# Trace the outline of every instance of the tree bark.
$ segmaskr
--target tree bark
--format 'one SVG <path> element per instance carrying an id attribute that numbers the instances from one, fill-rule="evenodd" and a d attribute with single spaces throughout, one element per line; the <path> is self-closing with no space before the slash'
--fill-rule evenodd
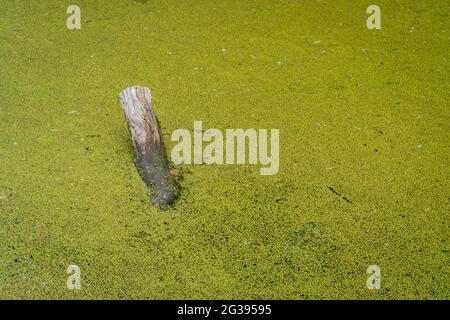
<path id="1" fill-rule="evenodd" d="M 119 97 L 131 135 L 135 153 L 137 168 L 141 177 L 148 188 L 151 202 L 156 206 L 160 208 L 164 208 L 174 203 L 178 195 L 178 185 L 171 173 L 167 159 L 163 139 L 157 118 L 152 108 L 151 96 L 151 92 L 149 88 L 140 86 L 135 86 L 125 89 L 120 93 Z"/>

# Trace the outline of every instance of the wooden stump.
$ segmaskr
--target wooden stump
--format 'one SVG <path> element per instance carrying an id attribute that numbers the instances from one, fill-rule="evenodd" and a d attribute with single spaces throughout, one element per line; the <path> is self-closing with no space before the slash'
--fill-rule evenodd
<path id="1" fill-rule="evenodd" d="M 140 175 L 147 186 L 149 191 L 150 199 L 154 205 L 160 208 L 173 204 L 178 195 L 178 185 L 171 173 L 167 159 L 162 135 L 157 118 L 152 109 L 151 96 L 150 88 L 139 86 L 134 86 L 127 88 L 120 93 L 119 97 L 127 121 L 135 151 L 136 165 Z"/>

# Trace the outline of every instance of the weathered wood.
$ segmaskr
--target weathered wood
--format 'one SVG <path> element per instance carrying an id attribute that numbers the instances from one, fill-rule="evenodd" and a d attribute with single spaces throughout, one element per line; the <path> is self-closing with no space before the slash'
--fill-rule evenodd
<path id="1" fill-rule="evenodd" d="M 170 168 L 166 157 L 165 148 L 162 135 L 157 118 L 152 108 L 151 93 L 149 88 L 140 86 L 132 86 L 122 91 L 119 96 L 120 100 L 128 125 L 131 134 L 135 152 L 137 169 L 148 188 L 151 201 L 156 206 L 160 208 L 173 204 L 178 195 L 178 187 L 177 183 L 171 174 Z"/>

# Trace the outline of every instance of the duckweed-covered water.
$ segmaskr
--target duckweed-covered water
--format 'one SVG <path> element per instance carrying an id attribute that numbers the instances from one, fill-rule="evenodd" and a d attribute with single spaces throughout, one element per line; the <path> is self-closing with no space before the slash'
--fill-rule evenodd
<path id="1" fill-rule="evenodd" d="M 376 1 L 382 11 L 382 30 L 369 30 L 366 25 L 368 1 L 289 1 L 285 0 L 163 1 L 76 0 L 81 10 L 81 30 L 68 30 L 66 8 L 75 1 L 0 1 L 0 298 L 34 298 L 265 299 L 354 299 L 449 298 L 449 245 L 449 7 L 446 1 Z M 170 141 L 171 131 L 181 128 L 193 129 L 194 120 L 202 120 L 204 128 L 280 128 L 280 169 L 277 175 L 261 176 L 258 165 L 180 165 L 182 194 L 175 207 L 162 212 L 151 206 L 146 188 L 136 171 L 130 135 L 117 98 L 120 91 L 131 85 L 150 86 L 169 154 L 175 143 Z M 78 265 L 81 271 L 81 290 L 67 290 L 67 266 Z M 366 283 L 370 264 L 380 266 L 382 277 L 380 290 L 368 290 Z"/>

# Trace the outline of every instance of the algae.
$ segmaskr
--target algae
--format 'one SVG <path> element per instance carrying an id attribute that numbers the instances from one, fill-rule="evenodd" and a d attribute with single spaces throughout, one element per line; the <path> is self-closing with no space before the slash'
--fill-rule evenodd
<path id="1" fill-rule="evenodd" d="M 449 105 L 449 20 L 447 3 L 424 1 L 377 1 L 382 10 L 382 30 L 367 30 L 366 23 L 368 1 L 289 1 L 285 0 L 163 1 L 76 1 L 81 9 L 82 29 L 69 31 L 65 26 L 67 1 L 1 1 L 0 48 L 0 298 L 47 298 L 250 299 L 325 299 L 336 298 L 373 299 L 449 299 Z M 177 128 L 192 128 L 193 120 L 201 120 L 208 128 L 280 128 L 280 172 L 274 176 L 260 176 L 258 166 L 178 166 L 183 173 L 181 197 L 174 207 L 161 213 L 150 205 L 147 191 L 134 166 L 132 143 L 116 96 L 124 88 L 139 83 L 150 87 L 168 150 L 172 148 L 170 133 Z M 367 267 L 373 263 L 381 267 L 382 285 L 380 290 L 366 289 Z M 75 264 L 81 268 L 81 290 L 67 290 L 67 265 Z M 350 200 L 351 205 L 328 189 L 329 185 Z"/>

